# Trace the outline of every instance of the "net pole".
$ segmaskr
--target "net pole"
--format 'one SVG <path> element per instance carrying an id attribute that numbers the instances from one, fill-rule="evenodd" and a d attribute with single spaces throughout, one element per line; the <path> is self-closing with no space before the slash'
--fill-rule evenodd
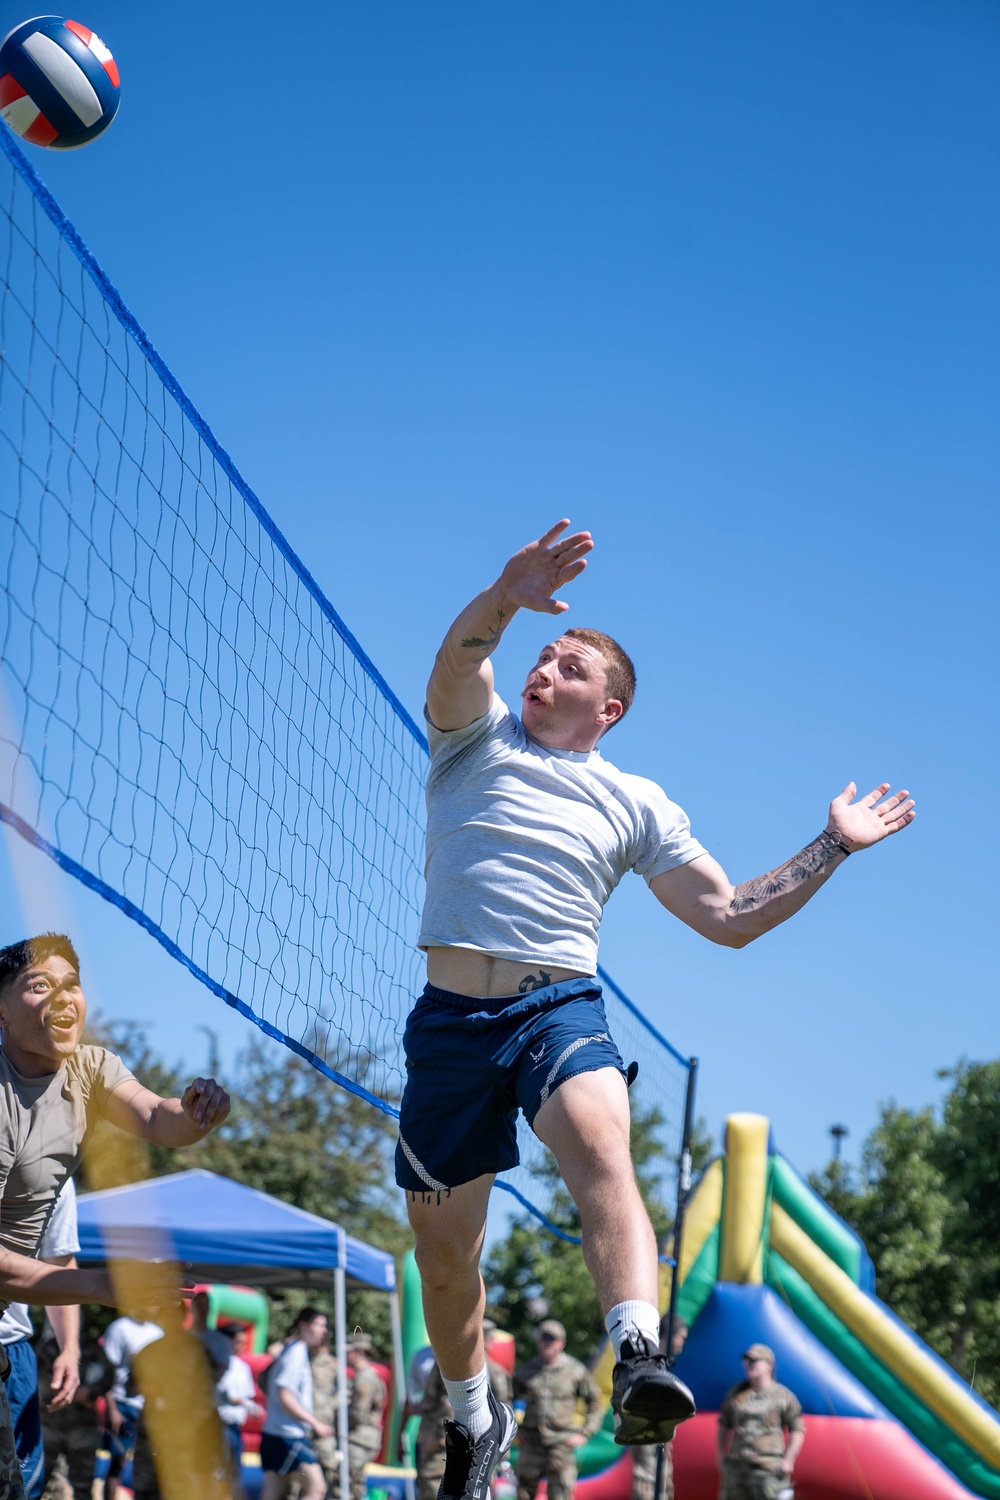
<path id="1" fill-rule="evenodd" d="M 686 1089 L 683 1135 L 678 1177 L 677 1198 L 673 1239 L 673 1255 L 674 1263 L 666 1322 L 665 1352 L 670 1367 L 674 1364 L 673 1342 L 682 1248 L 683 1227 L 687 1203 L 690 1195 L 692 1170 L 691 1143 L 694 1121 L 694 1114 L 699 1063 L 697 1058 L 693 1057 L 689 1059 L 689 1070 Z"/>

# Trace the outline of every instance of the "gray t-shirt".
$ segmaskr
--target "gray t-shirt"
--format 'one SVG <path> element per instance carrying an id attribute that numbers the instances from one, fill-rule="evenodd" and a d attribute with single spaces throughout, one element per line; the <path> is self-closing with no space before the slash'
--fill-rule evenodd
<path id="1" fill-rule="evenodd" d="M 427 784 L 426 895 L 419 946 L 462 946 L 491 956 L 596 973 L 599 929 L 604 904 L 626 872 L 633 869 L 648 881 L 707 852 L 691 834 L 688 817 L 653 781 L 620 771 L 599 753 L 547 749 L 533 740 L 498 695 L 486 715 L 463 729 L 445 732 L 428 723 L 431 766 Z"/>
<path id="2" fill-rule="evenodd" d="M 308 1348 L 302 1340 L 295 1340 L 287 1345 L 277 1358 L 269 1372 L 267 1380 L 267 1409 L 262 1431 L 289 1441 L 309 1437 L 311 1429 L 291 1416 L 280 1403 L 279 1388 L 288 1389 L 306 1411 L 313 1413 L 313 1380 Z"/>
<path id="3" fill-rule="evenodd" d="M 104 1116 L 107 1098 L 113 1090 L 134 1077 L 117 1056 L 99 1047 L 82 1044 L 56 1073 L 28 1079 L 18 1073 L 0 1048 L 0 1247 L 27 1256 L 36 1255 L 60 1189 L 79 1164 L 95 1124 Z"/>

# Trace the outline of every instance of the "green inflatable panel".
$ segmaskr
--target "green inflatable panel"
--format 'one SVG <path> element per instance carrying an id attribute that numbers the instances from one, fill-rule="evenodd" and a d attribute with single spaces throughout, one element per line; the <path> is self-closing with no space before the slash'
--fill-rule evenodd
<path id="1" fill-rule="evenodd" d="M 840 1321 L 799 1273 L 772 1249 L 767 1256 L 765 1279 L 810 1330 L 868 1389 L 895 1416 L 948 1468 L 973 1492 L 990 1500 L 1000 1500 L 1000 1474 L 988 1465 L 929 1408 Z"/>

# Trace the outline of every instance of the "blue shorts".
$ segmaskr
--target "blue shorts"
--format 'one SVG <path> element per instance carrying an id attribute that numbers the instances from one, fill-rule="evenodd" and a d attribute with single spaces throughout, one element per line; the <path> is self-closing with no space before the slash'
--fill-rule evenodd
<path id="1" fill-rule="evenodd" d="M 280 1475 L 288 1475 L 304 1464 L 318 1464 L 318 1457 L 310 1442 L 305 1439 L 287 1439 L 265 1432 L 261 1435 L 260 1455 L 261 1469 L 266 1472 L 274 1472 Z"/>
<path id="2" fill-rule="evenodd" d="M 42 1495 L 45 1481 L 45 1463 L 41 1429 L 37 1363 L 33 1347 L 26 1337 L 13 1341 L 5 1346 L 11 1369 L 5 1383 L 11 1418 L 17 1459 L 27 1500 L 34 1500 Z"/>
<path id="3" fill-rule="evenodd" d="M 599 982 L 582 976 L 522 995 L 490 1000 L 459 995 L 427 985 L 406 1023 L 403 1039 L 407 1071 L 395 1159 L 396 1184 L 411 1192 L 444 1192 L 485 1174 L 496 1174 L 518 1165 L 516 1118 L 519 1107 L 531 1126 L 538 1111 L 557 1087 L 575 1075 L 611 1067 L 626 1075 L 624 1064 L 610 1035 Z"/>

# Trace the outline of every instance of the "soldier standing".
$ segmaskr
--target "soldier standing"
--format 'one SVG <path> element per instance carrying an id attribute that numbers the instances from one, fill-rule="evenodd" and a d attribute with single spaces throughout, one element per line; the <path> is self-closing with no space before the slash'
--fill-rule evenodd
<path id="1" fill-rule="evenodd" d="M 362 1500 L 366 1493 L 365 1466 L 376 1458 L 382 1447 L 382 1415 L 386 1402 L 386 1391 L 382 1379 L 372 1365 L 369 1357 L 374 1346 L 367 1335 L 357 1334 L 347 1340 L 347 1364 L 353 1375 L 348 1407 L 348 1451 L 352 1500 Z"/>
<path id="2" fill-rule="evenodd" d="M 331 1493 L 338 1484 L 340 1455 L 335 1434 L 337 1425 L 338 1373 L 336 1356 L 332 1353 L 329 1337 L 311 1357 L 313 1381 L 313 1414 L 331 1430 L 331 1436 L 315 1439 L 313 1445 Z"/>
<path id="3" fill-rule="evenodd" d="M 772 1349 L 762 1344 L 752 1344 L 742 1356 L 746 1378 L 729 1390 L 719 1411 L 718 1453 L 722 1478 L 720 1500 L 775 1500 L 788 1484 L 806 1435 L 801 1406 L 794 1394 L 773 1379 L 775 1359 Z"/>
<path id="4" fill-rule="evenodd" d="M 436 1500 L 446 1464 L 445 1422 L 453 1420 L 453 1410 L 436 1360 L 431 1367 L 419 1406 L 420 1420 L 416 1442 L 416 1461 L 418 1477 L 416 1500 Z M 499 1363 L 490 1357 L 491 1338 L 497 1327 L 490 1319 L 484 1319 L 483 1328 L 489 1384 L 497 1400 L 509 1404 L 511 1400 L 511 1386 L 509 1374 Z"/>
<path id="5" fill-rule="evenodd" d="M 598 1430 L 603 1416 L 601 1395 L 586 1366 L 565 1352 L 566 1330 L 555 1318 L 541 1322 L 536 1335 L 538 1353 L 515 1372 L 513 1390 L 515 1400 L 526 1402 L 518 1439 L 518 1500 L 534 1500 L 540 1479 L 547 1478 L 549 1500 L 572 1500 L 577 1476 L 576 1451 Z M 581 1424 L 580 1403 L 586 1410 Z"/>

